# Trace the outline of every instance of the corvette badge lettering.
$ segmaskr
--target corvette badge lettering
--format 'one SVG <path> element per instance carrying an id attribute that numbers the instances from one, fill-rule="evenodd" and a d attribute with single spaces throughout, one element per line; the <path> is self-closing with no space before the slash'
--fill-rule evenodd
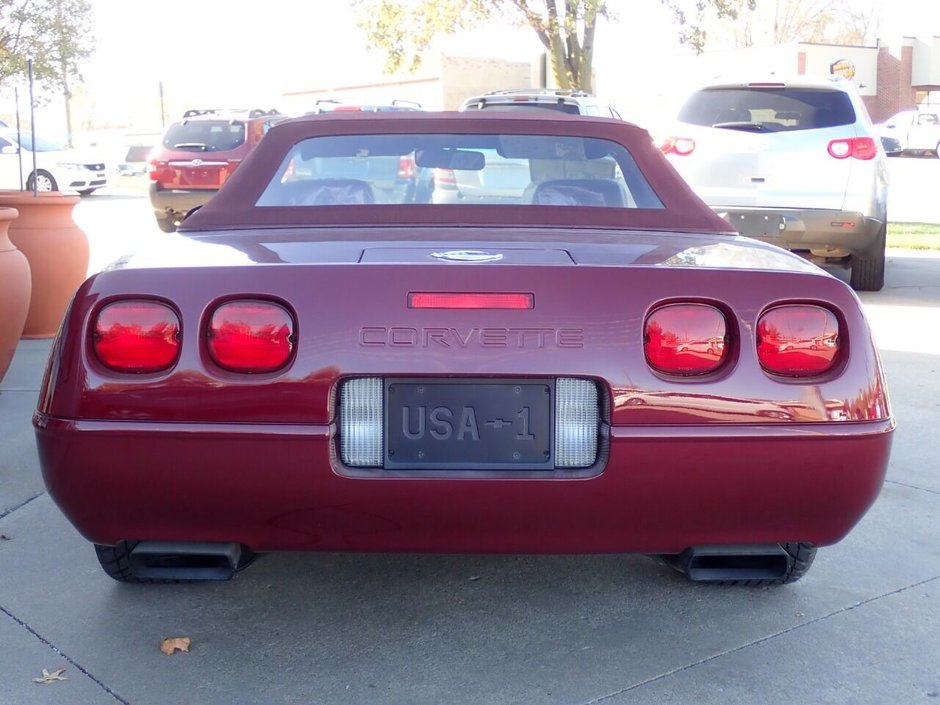
<path id="1" fill-rule="evenodd" d="M 374 327 L 361 327 L 359 334 L 360 347 L 443 348 L 465 349 L 469 348 L 540 349 L 549 347 L 566 348 L 583 348 L 584 330 L 576 328 L 498 327 L 473 328 L 433 327 Z"/>

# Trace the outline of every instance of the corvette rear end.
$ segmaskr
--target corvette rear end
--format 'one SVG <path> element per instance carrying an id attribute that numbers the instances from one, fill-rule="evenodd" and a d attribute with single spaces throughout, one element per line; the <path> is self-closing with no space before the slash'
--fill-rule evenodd
<path id="1" fill-rule="evenodd" d="M 880 364 L 858 301 L 846 285 L 782 249 L 736 236 L 691 194 L 639 129 L 615 121 L 505 116 L 488 119 L 433 115 L 322 118 L 278 125 L 214 201 L 152 248 L 88 280 L 78 292 L 56 341 L 35 418 L 42 470 L 51 494 L 117 580 L 227 578 L 254 553 L 279 550 L 465 552 L 637 552 L 662 555 L 696 581 L 790 582 L 806 572 L 817 546 L 839 542 L 873 503 L 883 482 L 894 424 Z M 283 175 L 322 170 L 324 160 L 390 156 L 389 134 L 410 148 L 419 167 L 484 169 L 483 148 L 515 161 L 530 159 L 534 182 L 514 205 L 378 204 L 366 178 L 327 178 L 303 185 Z"/>

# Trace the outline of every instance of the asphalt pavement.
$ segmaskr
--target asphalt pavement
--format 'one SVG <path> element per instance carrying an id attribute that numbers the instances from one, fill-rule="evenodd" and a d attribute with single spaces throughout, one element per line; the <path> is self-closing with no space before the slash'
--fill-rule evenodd
<path id="1" fill-rule="evenodd" d="M 778 588 L 733 588 L 693 585 L 660 564 L 641 556 L 488 556 L 281 554 L 266 556 L 230 582 L 189 585 L 122 585 L 101 572 L 90 545 L 76 533 L 44 491 L 29 425 L 50 341 L 22 341 L 0 389 L 0 694 L 0 704 L 262 703 L 507 705 L 511 703 L 624 705 L 629 703 L 898 705 L 940 703 L 940 433 L 940 255 L 890 250 L 884 291 L 862 295 L 887 371 L 898 427 L 887 481 L 875 506 L 843 542 L 820 550 L 812 570 L 800 583 Z M 114 197 L 136 238 L 160 235 L 134 230 L 141 201 Z M 162 638 L 190 637 L 191 652 L 165 656 L 159 649 Z M 118 227 L 107 247 L 125 248 Z M 36 683 L 45 671 L 68 679 Z M 101 461 L 121 465 L 121 457 L 102 457 Z"/>

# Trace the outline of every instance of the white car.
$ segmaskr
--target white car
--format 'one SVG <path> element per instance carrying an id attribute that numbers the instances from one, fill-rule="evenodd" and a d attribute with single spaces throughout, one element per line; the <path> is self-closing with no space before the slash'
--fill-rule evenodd
<path id="1" fill-rule="evenodd" d="M 35 151 L 29 131 L 21 131 L 18 140 L 16 130 L 0 128 L 0 188 L 16 190 L 22 188 L 33 190 L 34 186 L 39 191 L 76 191 L 83 196 L 107 185 L 106 165 L 103 158 L 67 148 L 54 142 L 36 136 Z"/>
<path id="2" fill-rule="evenodd" d="M 884 137 L 893 137 L 899 141 L 901 153 L 932 153 L 940 154 L 940 110 L 923 108 L 914 110 L 907 110 L 898 113 L 876 127 L 880 135 Z"/>
<path id="3" fill-rule="evenodd" d="M 696 193 L 742 235 L 769 242 L 802 254 L 819 263 L 838 264 L 851 268 L 851 287 L 861 291 L 879 291 L 884 285 L 888 181 L 886 155 L 859 95 L 850 82 L 840 78 L 798 76 L 786 81 L 774 76 L 756 80 L 717 82 L 702 87 L 687 99 L 670 134 L 659 147 Z"/>

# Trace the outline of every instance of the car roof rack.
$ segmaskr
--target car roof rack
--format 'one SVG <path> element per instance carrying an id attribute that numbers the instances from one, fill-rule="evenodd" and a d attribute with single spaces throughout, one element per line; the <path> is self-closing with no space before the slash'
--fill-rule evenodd
<path id="1" fill-rule="evenodd" d="M 273 109 L 241 109 L 209 108 L 207 109 L 189 109 L 184 112 L 183 119 L 206 115 L 229 115 L 234 114 L 245 115 L 249 118 L 256 118 L 260 117 L 281 115 L 280 111 Z"/>
<path id="2" fill-rule="evenodd" d="M 512 95 L 529 94 L 570 97 L 591 97 L 591 94 L 580 89 L 542 88 L 533 88 L 502 89 L 486 92 L 484 96 L 505 95 Z"/>

